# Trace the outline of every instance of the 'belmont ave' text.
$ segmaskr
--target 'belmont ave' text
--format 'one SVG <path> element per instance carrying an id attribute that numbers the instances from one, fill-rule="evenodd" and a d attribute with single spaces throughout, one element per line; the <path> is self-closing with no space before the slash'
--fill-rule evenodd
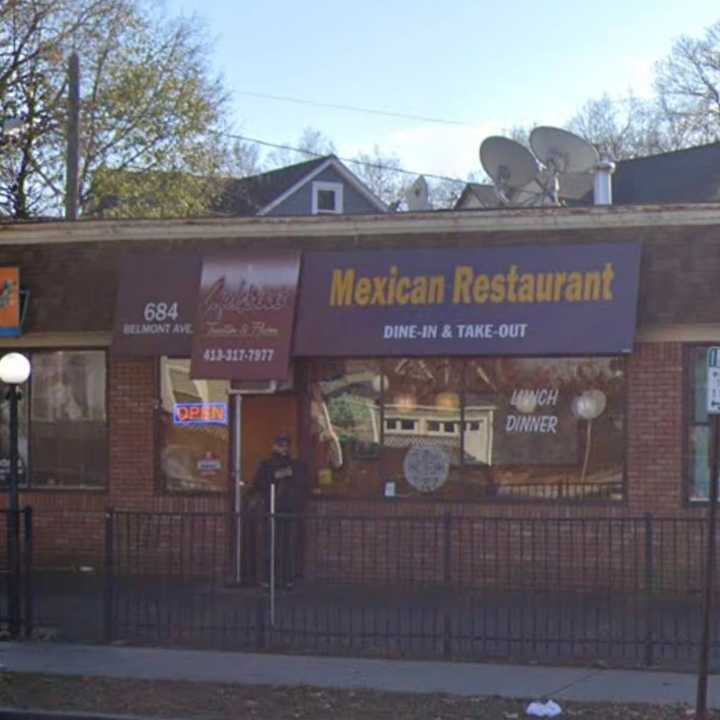
<path id="1" fill-rule="evenodd" d="M 147 323 L 135 324 L 127 323 L 123 325 L 123 335 L 193 335 L 192 323 Z"/>

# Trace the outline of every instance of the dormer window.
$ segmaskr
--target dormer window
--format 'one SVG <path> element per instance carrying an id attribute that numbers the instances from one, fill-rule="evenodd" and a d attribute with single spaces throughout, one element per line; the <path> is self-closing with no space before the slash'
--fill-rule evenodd
<path id="1" fill-rule="evenodd" d="M 343 210 L 343 187 L 342 183 L 316 181 L 312 183 L 312 214 L 342 214 Z"/>

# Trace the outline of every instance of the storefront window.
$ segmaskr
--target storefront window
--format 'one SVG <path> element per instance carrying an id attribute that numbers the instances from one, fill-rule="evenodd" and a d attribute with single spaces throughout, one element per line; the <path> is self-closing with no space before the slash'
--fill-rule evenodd
<path id="1" fill-rule="evenodd" d="M 28 382 L 19 388 L 18 415 L 18 453 L 17 474 L 19 485 L 26 488 L 29 484 L 29 433 L 28 398 L 30 390 Z M 10 467 L 10 439 L 9 435 L 10 411 L 8 396 L 8 387 L 0 382 L 0 487 L 7 487 Z"/>
<path id="2" fill-rule="evenodd" d="M 29 355 L 32 367 L 29 383 L 23 388 L 19 408 L 19 478 L 21 486 L 69 488 L 84 487 L 100 487 L 106 485 L 107 455 L 106 367 L 106 357 L 104 351 L 73 350 L 48 352 L 36 351 Z M 3 402 L 0 435 L 0 477 L 5 484 L 9 467 L 9 410 L 7 402 Z M 6 395 L 5 388 L 1 388 L 2 398 Z"/>
<path id="3" fill-rule="evenodd" d="M 461 402 L 463 365 L 461 361 L 445 358 L 399 358 L 383 361 L 384 385 L 383 406 L 385 422 L 382 444 L 382 473 L 387 482 L 391 482 L 394 493 L 401 495 L 408 493 L 439 491 L 453 478 L 458 479 L 457 472 L 462 463 L 462 411 Z"/>
<path id="4" fill-rule="evenodd" d="M 317 464 L 319 489 L 360 497 L 388 495 L 407 496 L 429 495 L 449 499 L 587 499 L 622 500 L 624 492 L 625 416 L 624 360 L 617 358 L 541 358 L 439 359 L 399 358 L 380 362 L 367 360 L 317 361 L 311 364 L 311 413 L 316 427 L 315 448 L 329 446 L 318 442 L 318 437 L 330 438 L 329 447 L 336 446 L 330 482 L 326 481 L 328 461 Z M 361 470 L 349 462 L 347 449 L 348 425 L 366 437 L 371 427 L 373 452 L 365 456 Z M 340 400 L 367 408 L 364 424 L 343 407 L 343 412 L 322 411 L 322 407 L 336 407 Z"/>
<path id="5" fill-rule="evenodd" d="M 486 462 L 471 472 L 478 482 L 486 484 L 486 493 L 490 496 L 532 498 L 621 499 L 623 494 L 625 401 L 624 364 L 620 359 L 583 358 L 497 358 L 468 361 L 466 368 L 466 411 L 484 419 L 483 430 L 469 442 L 482 449 Z"/>
<path id="6" fill-rule="evenodd" d="M 710 422 L 706 407 L 707 387 L 707 347 L 695 347 L 690 350 L 690 401 L 688 405 L 689 422 L 688 427 L 688 451 L 687 455 L 689 483 L 688 496 L 691 501 L 706 501 L 709 497 L 709 463 L 710 441 Z"/>
<path id="7" fill-rule="evenodd" d="M 165 488 L 172 492 L 225 492 L 229 485 L 229 382 L 219 380 L 195 380 L 190 377 L 190 361 L 186 359 L 162 358 L 160 366 L 160 388 L 161 394 L 159 432 L 159 465 Z"/>
<path id="8" fill-rule="evenodd" d="M 381 402 L 382 385 L 388 381 L 381 373 L 380 363 L 370 360 L 340 360 L 336 361 L 317 361 L 311 365 L 311 395 L 310 399 L 311 431 L 313 446 L 313 464 L 316 470 L 316 483 L 322 491 L 350 493 L 357 486 L 365 487 L 371 493 L 380 492 L 382 478 L 379 465 L 382 433 Z"/>

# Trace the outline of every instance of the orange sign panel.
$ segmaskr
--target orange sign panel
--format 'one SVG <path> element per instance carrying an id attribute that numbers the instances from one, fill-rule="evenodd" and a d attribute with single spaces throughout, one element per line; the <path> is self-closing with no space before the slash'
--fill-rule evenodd
<path id="1" fill-rule="evenodd" d="M 20 318 L 20 302 L 19 267 L 0 267 L 0 336 L 13 336 L 19 334 Z"/>

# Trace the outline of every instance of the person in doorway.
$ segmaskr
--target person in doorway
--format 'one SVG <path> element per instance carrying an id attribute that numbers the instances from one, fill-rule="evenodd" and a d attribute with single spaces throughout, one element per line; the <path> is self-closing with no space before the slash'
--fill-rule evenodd
<path id="1" fill-rule="evenodd" d="M 256 472 L 253 484 L 248 494 L 249 515 L 252 519 L 247 536 L 249 543 L 250 567 L 258 554 L 253 546 L 253 539 L 258 540 L 257 527 L 267 527 L 267 532 L 262 532 L 262 546 L 259 555 L 263 561 L 259 573 L 250 573 L 262 580 L 268 580 L 270 555 L 271 524 L 267 521 L 271 508 L 271 499 L 274 487 L 275 500 L 276 564 L 276 582 L 289 590 L 302 571 L 302 516 L 309 493 L 308 476 L 304 463 L 291 457 L 291 439 L 288 433 L 280 433 L 275 437 L 270 457 L 260 462 Z"/>

